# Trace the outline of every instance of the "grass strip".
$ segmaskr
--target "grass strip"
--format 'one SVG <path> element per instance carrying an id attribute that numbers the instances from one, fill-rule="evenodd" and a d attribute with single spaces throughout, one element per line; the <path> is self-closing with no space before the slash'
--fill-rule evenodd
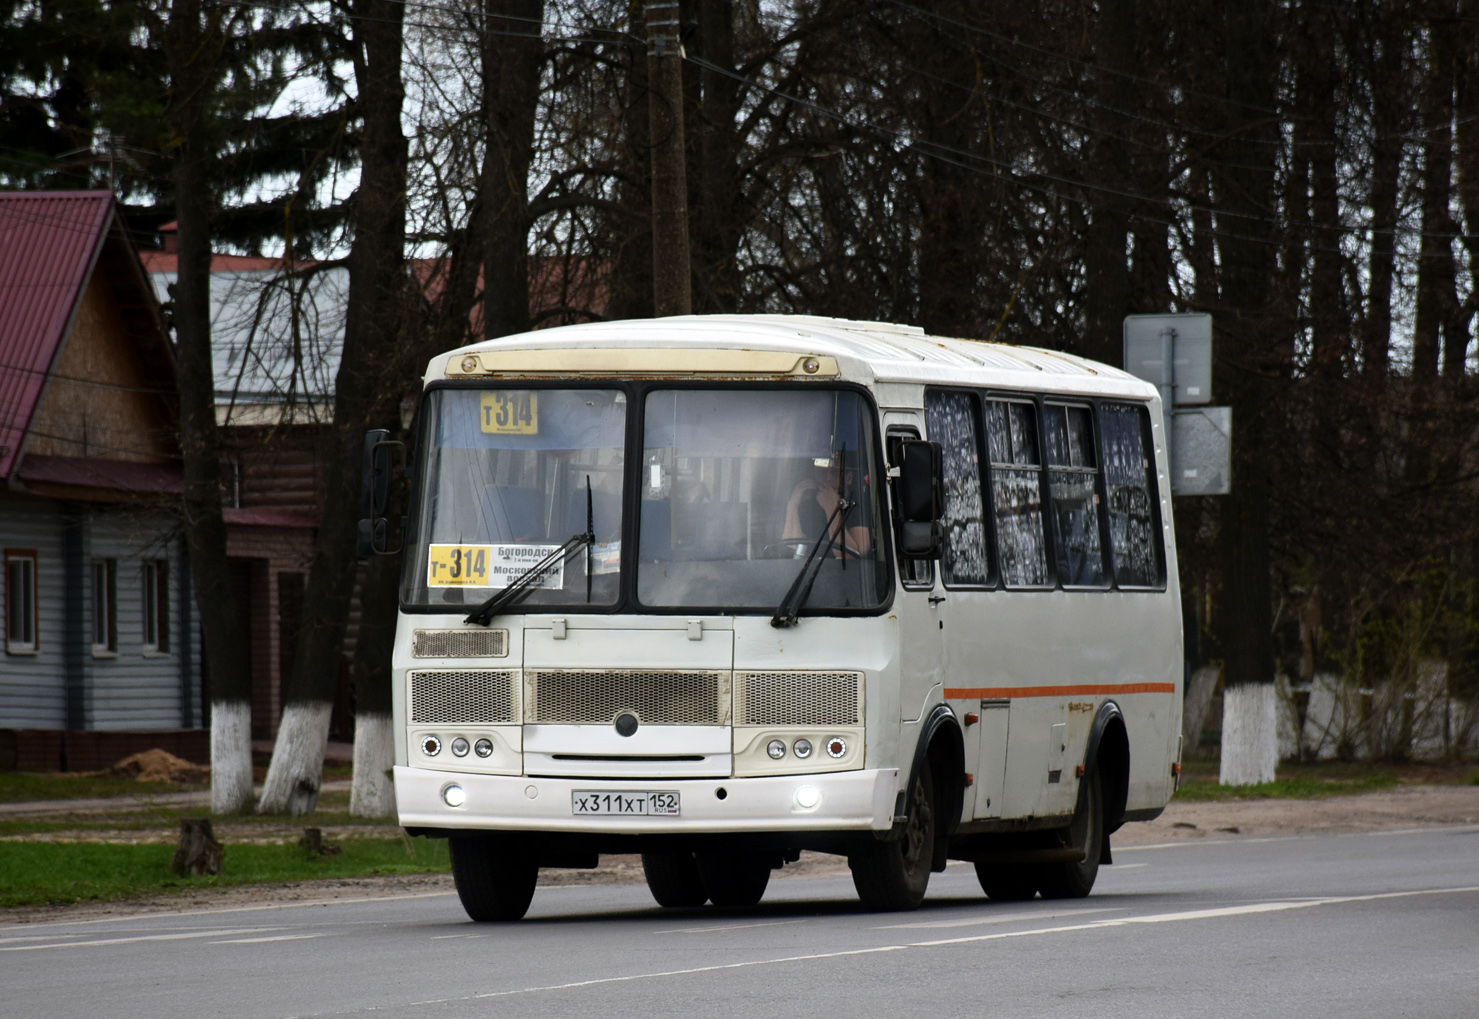
<path id="1" fill-rule="evenodd" d="M 1278 777 L 1272 782 L 1239 787 L 1221 786 L 1215 778 L 1188 777 L 1184 779 L 1172 802 L 1201 802 L 1251 800 L 1272 798 L 1308 800 L 1370 792 L 1397 787 L 1399 776 L 1393 771 L 1372 771 L 1362 775 L 1348 778 L 1292 777 Z"/>
<path id="2" fill-rule="evenodd" d="M 0 772 L 0 803 L 12 803 L 37 801 L 118 797 L 134 797 L 145 798 L 153 794 L 186 792 L 205 790 L 209 786 L 164 782 L 141 782 L 133 778 L 14 772 Z"/>
<path id="3" fill-rule="evenodd" d="M 20 842 L 0 844 L 0 907 L 106 901 L 175 890 L 186 893 L 203 889 L 260 883 L 449 871 L 450 864 L 445 840 L 399 838 L 352 840 L 341 842 L 342 853 L 332 856 L 311 856 L 295 845 L 226 845 L 221 876 L 177 878 L 168 868 L 175 849 L 174 845 L 70 844 Z"/>

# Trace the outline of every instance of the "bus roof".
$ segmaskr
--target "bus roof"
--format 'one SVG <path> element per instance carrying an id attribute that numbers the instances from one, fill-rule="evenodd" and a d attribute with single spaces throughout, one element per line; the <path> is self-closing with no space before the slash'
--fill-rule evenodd
<path id="1" fill-rule="evenodd" d="M 929 336 L 918 327 L 812 316 L 768 315 L 695 315 L 586 324 L 544 329 L 472 344 L 435 357 L 428 366 L 426 380 L 512 374 L 703 375 L 800 375 L 799 360 L 811 354 L 825 360 L 821 375 L 855 381 L 990 385 L 1000 387 L 1151 398 L 1155 388 L 1119 369 L 1059 351 L 975 340 Z M 601 351 L 611 351 L 615 368 L 595 369 Z M 721 361 L 700 352 L 730 351 L 734 357 Z M 499 361 L 525 367 L 517 372 L 496 370 Z M 641 353 L 663 366 L 643 370 Z M 685 368 L 683 350 L 694 351 L 693 368 Z M 466 372 L 459 366 L 477 363 L 478 369 Z"/>

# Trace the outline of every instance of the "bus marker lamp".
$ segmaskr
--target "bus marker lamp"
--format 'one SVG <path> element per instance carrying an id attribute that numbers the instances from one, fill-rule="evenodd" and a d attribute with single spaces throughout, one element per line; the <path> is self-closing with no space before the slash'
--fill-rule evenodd
<path id="1" fill-rule="evenodd" d="M 441 740 L 436 736 L 432 735 L 424 738 L 421 743 L 421 747 L 423 754 L 430 757 L 438 755 L 442 748 Z"/>
<path id="2" fill-rule="evenodd" d="M 777 760 L 783 758 L 786 752 L 786 747 L 783 741 L 776 739 L 769 742 L 767 746 L 767 752 L 769 757 Z"/>
<path id="3" fill-rule="evenodd" d="M 468 741 L 464 738 L 459 736 L 454 739 L 451 744 L 451 750 L 454 756 L 463 757 L 468 754 L 470 747 Z"/>
<path id="4" fill-rule="evenodd" d="M 836 736 L 829 738 L 825 745 L 826 751 L 831 758 L 836 759 L 842 758 L 847 753 L 847 746 L 846 741 L 841 737 Z"/>
<path id="5" fill-rule="evenodd" d="M 821 801 L 821 792 L 817 787 L 809 785 L 799 786 L 794 795 L 794 801 L 797 807 L 807 810 L 814 809 Z"/>
<path id="6" fill-rule="evenodd" d="M 454 808 L 462 808 L 466 802 L 466 792 L 459 784 L 449 784 L 442 789 L 442 797 L 447 806 Z"/>
<path id="7" fill-rule="evenodd" d="M 486 738 L 482 738 L 475 743 L 473 748 L 478 757 L 483 758 L 487 758 L 493 753 L 494 747 L 492 741 Z"/>
<path id="8" fill-rule="evenodd" d="M 811 755 L 813 748 L 810 741 L 804 738 L 796 740 L 793 746 L 793 751 L 796 757 L 805 759 Z"/>

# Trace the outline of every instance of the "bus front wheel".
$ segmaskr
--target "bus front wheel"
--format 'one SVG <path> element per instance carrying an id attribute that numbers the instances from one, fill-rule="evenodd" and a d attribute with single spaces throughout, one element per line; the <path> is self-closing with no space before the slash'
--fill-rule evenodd
<path id="1" fill-rule="evenodd" d="M 709 896 L 702 881 L 693 852 L 650 852 L 641 854 L 646 883 L 656 902 L 663 907 L 693 907 L 705 905 Z"/>
<path id="2" fill-rule="evenodd" d="M 847 857 L 856 889 L 865 908 L 871 911 L 886 912 L 915 910 L 922 903 L 931 873 L 936 833 L 936 819 L 934 790 L 929 762 L 926 758 L 920 765 L 911 784 L 904 838 L 889 842 L 873 842 L 856 847 Z"/>
<path id="3" fill-rule="evenodd" d="M 524 848 L 492 838 L 463 836 L 449 839 L 449 849 L 455 885 L 462 905 L 470 918 L 478 922 L 518 920 L 524 916 L 532 900 L 538 873 L 537 859 Z"/>

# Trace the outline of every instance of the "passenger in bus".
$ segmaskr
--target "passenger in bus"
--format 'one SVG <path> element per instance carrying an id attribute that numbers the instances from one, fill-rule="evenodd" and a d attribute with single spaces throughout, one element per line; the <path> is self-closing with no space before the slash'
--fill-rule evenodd
<path id="1" fill-rule="evenodd" d="M 855 471 L 835 458 L 830 460 L 814 461 L 810 475 L 796 484 L 788 500 L 782 536 L 783 543 L 798 542 L 805 546 L 818 538 L 837 507 L 840 491 L 855 504 L 860 502 L 855 487 Z M 870 551 L 871 538 L 868 526 L 848 524 L 845 536 L 846 552 L 840 547 L 834 547 L 833 555 L 840 556 L 850 553 L 860 555 Z M 847 521 L 838 519 L 832 522 L 831 535 L 834 539 L 841 538 L 840 529 Z M 856 504 L 847 515 L 849 520 L 858 520 Z M 797 555 L 805 555 L 810 547 L 803 547 Z"/>

